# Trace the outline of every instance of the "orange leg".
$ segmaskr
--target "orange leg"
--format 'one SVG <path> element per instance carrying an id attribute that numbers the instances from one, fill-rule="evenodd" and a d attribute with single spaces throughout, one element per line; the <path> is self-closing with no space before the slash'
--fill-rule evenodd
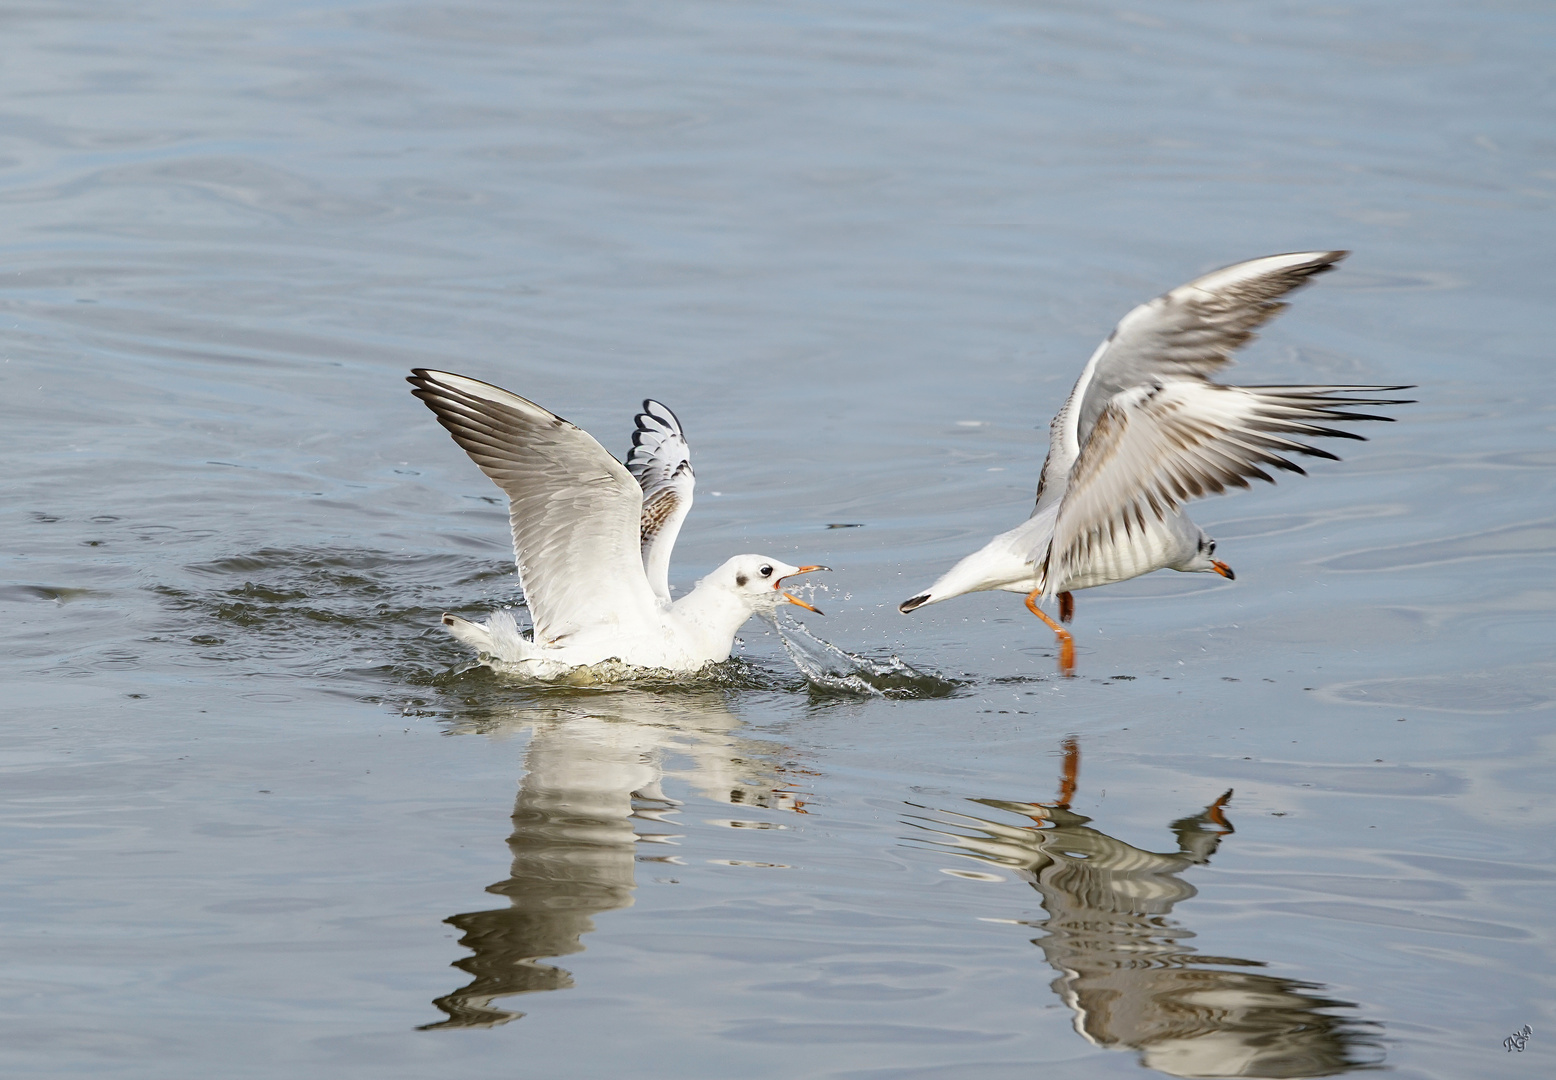
<path id="1" fill-rule="evenodd" d="M 1072 736 L 1065 739 L 1062 745 L 1064 757 L 1057 807 L 1068 808 L 1074 796 L 1077 787 L 1080 762 L 1080 754 L 1077 741 Z"/>
<path id="2" fill-rule="evenodd" d="M 1223 809 L 1232 797 L 1233 791 L 1229 789 L 1207 808 L 1206 817 L 1224 831 L 1223 835 L 1231 833 L 1235 831 L 1223 813 Z"/>
<path id="3" fill-rule="evenodd" d="M 1048 804 L 1036 803 L 1026 804 L 1030 808 L 1026 814 L 1041 827 L 1051 817 L 1046 811 L 1056 809 L 1068 809 L 1073 798 L 1077 787 L 1080 762 L 1080 754 L 1077 740 L 1072 736 L 1065 739 L 1061 745 L 1064 757 L 1062 766 L 1059 789 L 1056 801 Z"/>
<path id="4" fill-rule="evenodd" d="M 1073 620 L 1074 614 L 1074 600 L 1073 593 L 1066 591 L 1058 594 L 1060 621 L 1067 624 Z"/>
<path id="5" fill-rule="evenodd" d="M 1028 609 L 1056 633 L 1059 647 L 1059 661 L 1060 673 L 1065 677 L 1073 677 L 1075 673 L 1075 655 L 1072 635 L 1058 623 L 1041 611 L 1036 602 L 1043 590 L 1035 590 L 1026 597 L 1025 603 Z"/>

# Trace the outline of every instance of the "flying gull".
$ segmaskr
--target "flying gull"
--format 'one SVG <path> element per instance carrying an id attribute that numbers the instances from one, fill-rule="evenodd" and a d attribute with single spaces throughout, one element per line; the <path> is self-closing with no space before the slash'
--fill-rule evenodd
<path id="1" fill-rule="evenodd" d="M 997 589 L 1025 594 L 1027 608 L 1057 634 L 1062 674 L 1075 673 L 1072 635 L 1037 605 L 1057 597 L 1061 622 L 1072 620 L 1074 591 L 1122 581 L 1163 568 L 1235 577 L 1229 565 L 1215 558 L 1216 543 L 1182 511 L 1186 502 L 1236 486 L 1246 488 L 1253 477 L 1274 483 L 1265 467 L 1303 473 L 1285 454 L 1299 454 L 1338 460 L 1333 454 L 1297 440 L 1319 436 L 1363 438 L 1329 424 L 1392 418 L 1349 411 L 1349 407 L 1407 404 L 1404 400 L 1357 396 L 1409 389 L 1405 386 L 1230 386 L 1211 381 L 1210 374 L 1232 363 L 1232 353 L 1254 337 L 1254 330 L 1287 306 L 1280 298 L 1332 267 L 1349 253 L 1332 251 L 1272 255 L 1216 270 L 1131 310 L 1096 350 L 1050 427 L 1050 445 L 1029 519 L 958 562 L 933 585 L 899 605 L 904 613 L 966 593 Z"/>

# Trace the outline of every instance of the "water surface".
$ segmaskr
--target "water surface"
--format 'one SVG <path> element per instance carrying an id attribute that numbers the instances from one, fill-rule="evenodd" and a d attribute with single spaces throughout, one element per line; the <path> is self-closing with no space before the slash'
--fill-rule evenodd
<path id="1" fill-rule="evenodd" d="M 1552 1066 L 1553 505 L 1551 15 L 1544 4 L 929 4 L 125 4 L 79 0 L 0 12 L 0 314 L 7 497 L 0 511 L 2 665 L 0 1062 L 15 1075 L 189 1077 L 516 1075 L 988 1080 L 1149 1075 L 1321 1076 L 1381 1065 L 1406 1078 L 1537 1076 Z M 970 597 L 903 617 L 894 609 L 959 556 L 1026 514 L 1049 419 L 1094 345 L 1130 306 L 1211 267 L 1273 251 L 1354 248 L 1244 355 L 1243 381 L 1415 383 L 1420 402 L 1302 477 L 1197 508 L 1237 581 L 1165 573 L 1078 596 L 1079 679 L 1055 679 L 1052 639 L 1009 595 Z M 671 573 L 680 589 L 736 551 L 835 566 L 808 630 L 844 649 L 938 673 L 950 692 L 904 699 L 810 689 L 767 625 L 747 625 L 738 677 L 721 687 L 535 690 L 476 669 L 436 621 L 517 601 L 503 505 L 402 382 L 416 364 L 500 382 L 556 410 L 623 455 L 641 398 L 667 401 L 688 426 L 700 485 Z M 1501 1042 L 1527 1023 L 1535 1033 L 1521 1054 Z"/>

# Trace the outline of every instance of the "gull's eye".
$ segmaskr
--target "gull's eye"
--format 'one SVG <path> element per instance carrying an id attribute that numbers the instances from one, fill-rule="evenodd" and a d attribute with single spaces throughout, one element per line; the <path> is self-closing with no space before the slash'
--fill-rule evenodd
<path id="1" fill-rule="evenodd" d="M 771 576 L 775 569 L 770 565 L 764 565 L 759 568 L 759 573 L 765 578 Z"/>
<path id="2" fill-rule="evenodd" d="M 1213 555 L 1216 549 L 1216 542 L 1212 540 L 1209 544 L 1207 550 L 1207 554 Z"/>

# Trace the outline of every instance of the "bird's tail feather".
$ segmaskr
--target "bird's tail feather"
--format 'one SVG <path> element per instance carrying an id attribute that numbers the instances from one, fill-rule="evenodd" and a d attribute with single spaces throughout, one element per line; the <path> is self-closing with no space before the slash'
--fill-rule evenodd
<path id="1" fill-rule="evenodd" d="M 533 642 L 522 635 L 510 611 L 498 610 L 483 625 L 449 614 L 442 615 L 442 622 L 453 636 L 483 655 L 509 662 L 520 662 L 534 657 L 537 652 Z"/>

